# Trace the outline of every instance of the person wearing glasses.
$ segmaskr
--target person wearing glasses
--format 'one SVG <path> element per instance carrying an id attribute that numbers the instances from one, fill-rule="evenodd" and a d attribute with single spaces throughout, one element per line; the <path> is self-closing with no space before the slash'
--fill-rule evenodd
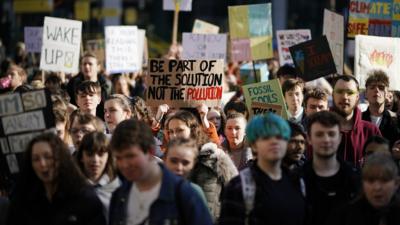
<path id="1" fill-rule="evenodd" d="M 71 148 L 70 150 L 71 154 L 74 154 L 76 149 L 77 151 L 81 142 L 84 136 L 89 133 L 95 131 L 101 132 L 105 133 L 105 127 L 103 121 L 97 117 L 87 113 L 82 113 L 77 110 L 71 114 L 70 119 L 70 126 L 69 133 L 70 133 L 73 144 L 72 150 Z"/>
<path id="2" fill-rule="evenodd" d="M 365 142 L 369 137 L 375 135 L 382 136 L 377 126 L 368 121 L 362 120 L 361 115 L 362 115 L 361 111 L 357 106 L 359 98 L 359 82 L 352 76 L 346 75 L 342 75 L 337 77 L 333 86 L 334 91 L 333 96 L 333 106 L 332 110 L 338 114 L 343 118 L 341 128 L 342 138 L 338 153 L 338 158 L 349 162 L 356 166 L 360 166 L 363 158 L 363 150 Z"/>
<path id="3" fill-rule="evenodd" d="M 362 114 L 362 119 L 374 123 L 379 129 L 384 137 L 386 137 L 389 141 L 391 146 L 393 146 L 394 142 L 400 139 L 400 132 L 399 119 L 396 113 L 389 110 L 385 108 L 385 99 L 388 92 L 389 83 L 389 79 L 387 75 L 384 71 L 378 70 L 374 70 L 370 72 L 369 76 L 366 81 L 366 97 L 369 103 L 368 109 Z"/>

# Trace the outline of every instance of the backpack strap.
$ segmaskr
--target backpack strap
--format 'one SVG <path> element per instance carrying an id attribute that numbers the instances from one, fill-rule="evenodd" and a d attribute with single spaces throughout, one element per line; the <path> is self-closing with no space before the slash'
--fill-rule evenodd
<path id="1" fill-rule="evenodd" d="M 240 176 L 242 189 L 242 193 L 245 205 L 246 213 L 246 224 L 249 224 L 249 215 L 250 213 L 253 209 L 256 190 L 256 185 L 252 175 L 249 167 L 246 167 L 246 168 L 240 171 Z"/>

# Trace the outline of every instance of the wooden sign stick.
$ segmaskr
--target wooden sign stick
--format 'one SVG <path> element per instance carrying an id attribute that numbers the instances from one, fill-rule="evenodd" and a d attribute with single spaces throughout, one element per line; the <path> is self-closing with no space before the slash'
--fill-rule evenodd
<path id="1" fill-rule="evenodd" d="M 174 0 L 175 4 L 174 18 L 173 23 L 173 29 L 172 40 L 172 44 L 177 44 L 177 39 L 178 27 L 178 23 L 180 7 L 181 0 Z"/>

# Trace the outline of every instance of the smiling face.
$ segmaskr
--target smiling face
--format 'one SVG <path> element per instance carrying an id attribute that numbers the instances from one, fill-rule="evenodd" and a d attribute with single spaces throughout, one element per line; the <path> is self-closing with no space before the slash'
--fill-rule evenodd
<path id="1" fill-rule="evenodd" d="M 182 138 L 186 139 L 190 138 L 191 131 L 190 129 L 184 121 L 177 119 L 171 119 L 168 123 L 167 130 L 168 136 L 170 140 L 172 140 L 176 138 Z"/>
<path id="2" fill-rule="evenodd" d="M 45 184 L 50 184 L 54 183 L 57 176 L 57 164 L 52 150 L 50 145 L 46 142 L 41 141 L 36 143 L 32 146 L 32 167 L 37 177 Z"/>

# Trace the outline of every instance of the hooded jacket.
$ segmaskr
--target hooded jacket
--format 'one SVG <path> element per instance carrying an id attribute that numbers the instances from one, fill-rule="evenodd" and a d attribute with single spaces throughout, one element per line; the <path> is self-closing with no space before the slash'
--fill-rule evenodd
<path id="1" fill-rule="evenodd" d="M 342 140 L 339 147 L 338 152 L 338 158 L 349 162 L 356 166 L 360 166 L 363 159 L 363 151 L 364 145 L 366 140 L 371 136 L 377 135 L 378 136 L 382 136 L 379 128 L 372 123 L 367 121 L 362 120 L 361 116 L 362 116 L 360 109 L 356 107 L 353 114 L 354 122 L 352 129 L 348 131 L 341 131 L 342 136 Z"/>
<path id="2" fill-rule="evenodd" d="M 201 187 L 206 197 L 209 209 L 215 222 L 218 218 L 220 213 L 220 196 L 223 190 L 223 187 L 234 177 L 238 175 L 238 171 L 234 164 L 228 155 L 214 143 L 209 142 L 203 145 L 199 153 L 196 164 L 191 173 L 188 179 Z"/>

